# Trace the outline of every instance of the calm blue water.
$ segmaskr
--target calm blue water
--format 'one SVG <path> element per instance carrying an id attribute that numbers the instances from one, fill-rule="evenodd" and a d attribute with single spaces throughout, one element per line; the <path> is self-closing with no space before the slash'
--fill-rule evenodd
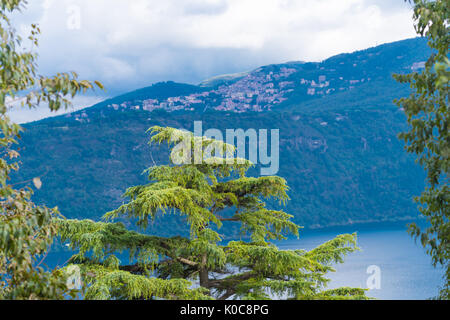
<path id="1" fill-rule="evenodd" d="M 350 227 L 317 231 L 308 231 L 301 235 L 299 240 L 288 240 L 277 243 L 281 249 L 311 249 L 332 238 L 339 234 L 358 232 L 358 245 L 362 251 L 353 253 L 346 257 L 345 263 L 336 266 L 337 273 L 331 273 L 331 288 L 345 286 L 367 288 L 367 279 L 371 276 L 367 272 L 367 268 L 372 265 L 378 266 L 380 271 L 380 289 L 369 290 L 368 296 L 379 299 L 399 299 L 403 300 L 418 299 L 426 299 L 436 296 L 443 281 L 442 277 L 444 273 L 442 269 L 436 269 L 432 267 L 430 258 L 422 247 L 413 240 L 406 232 L 406 228 L 402 226 L 396 227 Z"/>

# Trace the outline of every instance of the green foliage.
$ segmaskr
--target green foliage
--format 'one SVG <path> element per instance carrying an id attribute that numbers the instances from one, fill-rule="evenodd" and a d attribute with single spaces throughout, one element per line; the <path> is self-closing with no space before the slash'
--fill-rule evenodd
<path id="1" fill-rule="evenodd" d="M 21 106 L 32 108 L 46 102 L 52 111 L 71 105 L 67 95 L 72 97 L 94 87 L 89 81 L 78 81 L 75 73 L 60 73 L 50 78 L 37 75 L 37 54 L 32 50 L 38 46 L 39 27 L 33 24 L 27 40 L 32 49 L 28 49 L 11 24 L 9 15 L 26 7 L 27 2 L 22 0 L 0 0 L 0 146 L 1 150 L 0 167 L 0 299 L 60 299 L 72 294 L 66 287 L 66 275 L 60 271 L 47 272 L 41 267 L 42 257 L 51 244 L 56 234 L 56 226 L 52 220 L 58 215 L 57 210 L 35 205 L 29 200 L 33 192 L 30 188 L 15 189 L 9 182 L 10 173 L 19 169 L 18 152 L 13 149 L 22 130 L 20 126 L 10 121 L 6 110 L 19 101 Z M 37 189 L 42 187 L 41 179 L 37 177 L 32 180 Z M 95 83 L 100 87 L 101 83 Z"/>
<path id="2" fill-rule="evenodd" d="M 190 282 L 182 279 L 167 280 L 150 277 L 159 266 L 160 256 L 169 256 L 177 259 L 177 252 L 188 245 L 187 239 L 179 238 L 163 238 L 145 235 L 127 230 L 123 224 L 98 223 L 88 220 L 67 220 L 60 219 L 56 222 L 63 242 L 69 240 L 71 249 L 79 249 L 79 253 L 73 256 L 66 269 L 75 264 L 81 267 L 81 274 L 85 285 L 82 293 L 86 299 L 149 299 L 153 298 L 168 299 L 207 299 L 203 289 L 190 289 Z M 126 266 L 120 265 L 121 261 L 113 254 L 127 252 L 130 259 L 136 264 Z"/>
<path id="3" fill-rule="evenodd" d="M 190 238 L 161 238 L 127 230 L 123 224 L 73 220 L 58 220 L 59 232 L 63 241 L 68 241 L 71 248 L 79 251 L 70 261 L 81 266 L 83 277 L 85 298 L 90 299 L 207 299 L 217 298 L 254 299 L 268 299 L 272 296 L 285 297 L 296 299 L 365 299 L 364 290 L 343 288 L 335 291 L 324 291 L 328 281 L 326 273 L 333 272 L 332 263 L 341 263 L 345 255 L 356 250 L 356 235 L 342 235 L 310 251 L 298 250 L 280 250 L 269 241 L 285 239 L 288 234 L 297 235 L 299 227 L 290 221 L 292 216 L 282 211 L 267 209 L 264 199 L 273 199 L 285 203 L 288 199 L 286 181 L 279 177 L 265 177 L 253 178 L 245 176 L 251 165 L 247 160 L 236 158 L 234 147 L 219 141 L 202 137 L 194 137 L 192 133 L 170 128 L 156 126 L 150 129 L 152 136 L 150 143 L 162 144 L 167 142 L 171 149 L 170 165 L 152 167 L 146 170 L 150 183 L 130 188 L 124 194 L 130 201 L 104 216 L 108 220 L 125 216 L 145 228 L 150 221 L 156 222 L 161 215 L 170 213 L 184 216 L 190 228 Z M 240 224 L 242 233 L 250 236 L 250 241 L 232 241 L 225 245 L 223 235 L 219 232 L 224 222 Z M 118 260 L 117 255 L 128 252 L 130 264 L 123 264 Z M 178 155 L 178 145 L 188 146 L 184 155 Z M 206 157 L 211 146 L 215 146 L 217 151 L 213 157 Z M 200 288 L 194 289 L 190 281 L 199 280 Z M 181 158 L 191 160 L 178 165 L 173 163 Z M 189 158 L 185 154 L 196 154 L 199 159 Z"/>
<path id="4" fill-rule="evenodd" d="M 449 91 L 450 67 L 449 55 L 450 35 L 450 0 L 431 1 L 421 0 L 414 0 L 414 20 L 417 33 L 428 38 L 428 44 L 434 51 L 427 61 L 424 70 L 406 75 L 396 75 L 395 77 L 399 82 L 408 84 L 412 89 L 411 96 L 397 100 L 396 104 L 404 109 L 410 127 L 408 131 L 401 134 L 400 138 L 405 141 L 407 151 L 418 155 L 420 164 L 424 166 L 427 171 L 427 179 L 428 185 L 422 195 L 415 200 L 419 203 L 420 212 L 431 225 L 423 231 L 417 225 L 412 224 L 409 230 L 410 234 L 419 239 L 432 258 L 434 265 L 440 264 L 446 269 L 445 284 L 440 294 L 440 298 L 449 299 L 450 295 L 450 193 L 449 184 L 450 162 L 450 129 Z"/>

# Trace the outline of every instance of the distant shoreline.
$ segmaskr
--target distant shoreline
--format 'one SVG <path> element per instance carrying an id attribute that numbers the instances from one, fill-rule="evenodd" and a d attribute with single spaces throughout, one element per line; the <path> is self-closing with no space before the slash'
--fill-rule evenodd
<path id="1" fill-rule="evenodd" d="M 397 230 L 404 229 L 406 233 L 408 227 L 406 226 L 414 222 L 420 226 L 427 224 L 425 220 L 418 217 L 415 218 L 407 217 L 404 218 L 394 219 L 390 220 L 376 221 L 359 221 L 350 223 L 342 224 L 332 224 L 324 226 L 305 226 L 300 230 L 300 234 L 303 233 L 313 234 L 311 233 L 345 230 L 347 233 L 349 229 L 355 229 L 355 231 L 364 230 L 371 230 L 375 231 L 380 230 Z"/>

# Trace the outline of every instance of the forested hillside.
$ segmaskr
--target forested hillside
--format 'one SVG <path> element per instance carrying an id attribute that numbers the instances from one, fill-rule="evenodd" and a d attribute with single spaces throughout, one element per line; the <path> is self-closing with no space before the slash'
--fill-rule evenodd
<path id="1" fill-rule="evenodd" d="M 224 130 L 228 128 L 280 129 L 280 176 L 287 179 L 290 199 L 286 211 L 294 216 L 294 222 L 307 227 L 315 227 L 362 222 L 406 219 L 417 215 L 417 210 L 411 199 L 423 189 L 424 173 L 404 151 L 396 135 L 405 128 L 405 118 L 402 111 L 393 106 L 392 100 L 406 94 L 409 90 L 390 79 L 392 73 L 419 68 L 428 53 L 423 39 L 411 39 L 350 54 L 336 56 L 321 63 L 295 63 L 262 67 L 252 73 L 205 82 L 202 87 L 169 82 L 142 89 L 104 102 L 82 111 L 25 125 L 21 147 L 22 165 L 20 175 L 14 176 L 14 182 L 25 181 L 36 176 L 42 176 L 43 187 L 35 193 L 35 200 L 50 206 L 58 206 L 62 214 L 70 218 L 99 218 L 106 212 L 114 209 L 125 200 L 120 197 L 128 186 L 146 183 L 142 171 L 154 163 L 163 164 L 168 156 L 155 147 L 149 146 L 146 130 L 153 125 L 167 126 L 192 130 L 194 121 L 202 120 L 204 129 L 213 128 Z M 166 235 L 185 231 L 185 223 L 172 216 L 159 221 L 152 228 L 152 232 Z M 249 76 L 271 79 L 281 71 L 288 75 L 283 80 L 264 80 L 263 88 L 252 87 L 254 92 L 265 89 L 265 99 L 256 101 L 261 94 L 251 95 L 245 89 L 255 84 Z"/>

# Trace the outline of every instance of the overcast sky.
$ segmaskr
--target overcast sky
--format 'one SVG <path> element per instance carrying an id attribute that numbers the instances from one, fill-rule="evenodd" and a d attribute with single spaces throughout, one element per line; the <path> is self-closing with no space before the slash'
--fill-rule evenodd
<path id="1" fill-rule="evenodd" d="M 101 81 L 107 88 L 107 97 L 150 85 L 155 82 L 170 80 L 195 84 L 207 78 L 220 74 L 247 71 L 262 65 L 298 60 L 307 61 L 319 61 L 336 54 L 358 50 L 384 43 L 414 37 L 411 6 L 401 0 L 76 0 L 31 0 L 28 9 L 13 18 L 20 33 L 26 34 L 29 23 L 38 23 L 42 30 L 39 52 L 40 73 L 49 75 L 59 71 L 76 71 L 84 78 Z M 33 120 L 48 115 L 43 109 L 31 112 L 15 111 L 13 118 L 21 122 Z M 104 97 L 96 96 L 84 97 L 76 101 L 77 108 L 91 104 Z"/>

